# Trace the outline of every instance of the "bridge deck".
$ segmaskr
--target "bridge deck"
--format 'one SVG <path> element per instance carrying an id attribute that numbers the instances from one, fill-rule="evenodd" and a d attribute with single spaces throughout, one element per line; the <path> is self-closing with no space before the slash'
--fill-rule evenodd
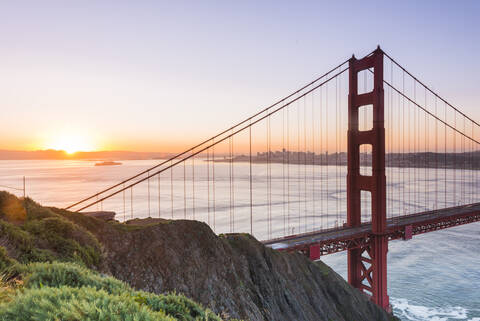
<path id="1" fill-rule="evenodd" d="M 387 224 L 387 234 L 391 240 L 402 238 L 408 238 L 411 236 L 446 228 L 459 225 L 480 221 L 480 203 L 471 204 L 431 211 L 424 212 L 388 219 Z M 360 246 L 371 233 L 371 223 L 365 223 L 358 227 L 341 227 L 295 235 L 264 241 L 264 244 L 275 249 L 287 251 L 308 251 L 311 245 L 320 245 L 322 255 L 333 253 Z M 405 233 L 406 228 L 411 227 L 411 232 Z"/>

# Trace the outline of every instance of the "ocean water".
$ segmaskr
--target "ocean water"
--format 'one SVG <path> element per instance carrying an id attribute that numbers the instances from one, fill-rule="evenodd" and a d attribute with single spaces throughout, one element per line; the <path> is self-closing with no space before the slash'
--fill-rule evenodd
<path id="1" fill-rule="evenodd" d="M 180 219 L 195 219 L 207 222 L 215 232 L 252 232 L 259 240 L 341 225 L 346 219 L 345 167 L 313 166 L 272 164 L 270 168 L 263 164 L 253 164 L 252 169 L 252 195 L 250 195 L 250 169 L 248 164 L 237 163 L 231 168 L 228 163 L 208 163 L 200 159 L 176 167 L 133 188 L 119 193 L 107 201 L 93 205 L 89 210 L 114 210 L 120 221 L 134 217 L 158 217 Z M 394 241 L 389 243 L 388 264 L 388 290 L 395 314 L 403 320 L 429 321 L 480 320 L 480 222 L 417 236 L 408 241 Z M 125 161 L 119 166 L 94 166 L 95 161 L 0 161 L 0 188 L 21 196 L 25 176 L 27 195 L 43 205 L 64 207 L 156 164 L 158 160 Z M 422 169 L 408 169 L 388 168 L 387 173 L 387 209 L 389 217 L 443 207 L 480 201 L 480 175 L 473 171 Z M 345 278 L 347 270 L 345 252 L 324 256 L 322 260 Z M 362 217 L 368 222 L 369 195 L 362 195 Z M 215 170 L 215 185 L 211 179 Z"/>
<path id="2" fill-rule="evenodd" d="M 395 315 L 399 316 L 402 320 L 429 321 L 446 321 L 461 320 L 480 321 L 480 223 L 466 225 L 417 236 L 408 241 L 394 241 L 389 243 L 388 262 L 388 291 Z M 346 256 L 344 252 L 323 257 L 322 260 L 345 278 L 347 277 Z"/>

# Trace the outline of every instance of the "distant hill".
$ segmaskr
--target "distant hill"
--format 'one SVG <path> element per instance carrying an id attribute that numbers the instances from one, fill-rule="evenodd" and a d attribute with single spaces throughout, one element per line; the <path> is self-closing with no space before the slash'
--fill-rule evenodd
<path id="1" fill-rule="evenodd" d="M 62 150 L 48 150 L 26 151 L 4 150 L 0 150 L 0 160 L 107 160 L 122 160 L 145 159 L 154 159 L 169 157 L 172 153 L 152 152 L 115 151 L 106 151 L 84 152 L 78 152 L 71 154 L 69 154 Z"/>
<path id="2" fill-rule="evenodd" d="M 480 170 L 480 151 L 474 151 L 472 152 L 448 153 L 418 152 L 419 153 L 387 153 L 385 156 L 385 166 L 390 167 L 430 168 L 451 168 L 473 170 Z M 251 157 L 251 162 L 264 164 L 270 162 L 270 163 L 311 165 L 328 165 L 347 166 L 347 153 L 343 152 L 335 153 L 326 153 L 318 154 L 310 152 L 296 151 L 283 151 L 260 152 Z M 214 162 L 250 162 L 250 156 L 248 155 L 238 155 L 231 158 L 227 157 L 221 158 L 217 158 Z M 372 153 L 360 153 L 360 166 L 372 166 Z"/>

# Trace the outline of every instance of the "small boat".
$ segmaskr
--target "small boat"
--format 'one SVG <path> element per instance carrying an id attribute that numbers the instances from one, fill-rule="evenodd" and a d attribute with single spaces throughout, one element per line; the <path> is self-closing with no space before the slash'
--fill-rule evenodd
<path id="1" fill-rule="evenodd" d="M 119 162 L 109 161 L 105 161 L 101 162 L 95 163 L 95 166 L 108 166 L 117 165 L 121 165 L 123 164 Z"/>

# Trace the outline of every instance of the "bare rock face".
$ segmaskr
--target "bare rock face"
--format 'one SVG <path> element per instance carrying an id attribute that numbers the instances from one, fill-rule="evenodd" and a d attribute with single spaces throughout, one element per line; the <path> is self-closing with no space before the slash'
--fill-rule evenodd
<path id="1" fill-rule="evenodd" d="M 125 281 L 135 288 L 158 293 L 173 291 L 184 294 L 210 308 L 226 318 L 237 318 L 254 321 L 267 320 L 319 320 L 352 321 L 393 320 L 393 317 L 371 302 L 360 292 L 353 288 L 331 269 L 321 262 L 313 263 L 301 254 L 281 253 L 265 247 L 249 235 L 237 234 L 217 237 L 206 224 L 193 221 L 166 221 L 159 223 L 140 226 L 130 225 L 124 228 L 119 228 L 107 223 L 92 231 L 103 245 L 105 250 L 103 268 L 117 278 Z"/>

